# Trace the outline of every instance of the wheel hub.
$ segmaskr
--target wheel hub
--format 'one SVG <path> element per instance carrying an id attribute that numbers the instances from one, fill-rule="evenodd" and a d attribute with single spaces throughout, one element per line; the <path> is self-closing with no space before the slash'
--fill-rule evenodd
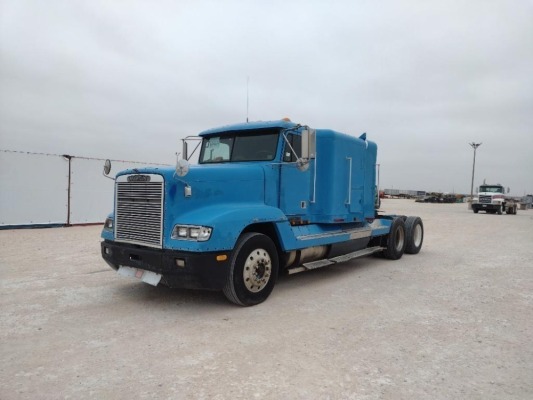
<path id="1" fill-rule="evenodd" d="M 413 239 L 414 245 L 418 247 L 421 244 L 422 240 L 422 227 L 419 225 L 421 224 L 417 224 L 414 230 L 413 235 Z"/>
<path id="2" fill-rule="evenodd" d="M 268 252 L 263 249 L 256 249 L 249 254 L 246 260 L 243 271 L 243 278 L 246 288 L 250 291 L 255 293 L 264 289 L 267 285 L 271 276 L 271 259 Z"/>
<path id="3" fill-rule="evenodd" d="M 395 248 L 399 251 L 403 248 L 405 237 L 405 233 L 403 229 L 399 228 L 398 228 L 396 233 L 395 244 Z"/>

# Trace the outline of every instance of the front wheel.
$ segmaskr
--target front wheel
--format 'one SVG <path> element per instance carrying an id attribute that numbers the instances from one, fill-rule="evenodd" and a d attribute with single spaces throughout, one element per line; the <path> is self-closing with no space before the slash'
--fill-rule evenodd
<path id="1" fill-rule="evenodd" d="M 258 233 L 245 233 L 238 240 L 232 255 L 230 265 L 230 271 L 223 292 L 230 301 L 238 305 L 245 306 L 250 306 L 258 304 L 266 300 L 274 288 L 278 273 L 278 268 L 279 264 L 276 246 L 268 236 Z"/>
<path id="2" fill-rule="evenodd" d="M 498 215 L 502 215 L 502 206 L 500 205 L 497 209 L 497 213 Z"/>

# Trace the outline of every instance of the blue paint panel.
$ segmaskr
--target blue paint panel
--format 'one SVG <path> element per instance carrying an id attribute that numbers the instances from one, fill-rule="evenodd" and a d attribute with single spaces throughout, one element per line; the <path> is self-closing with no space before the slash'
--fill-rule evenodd
<path id="1" fill-rule="evenodd" d="M 265 180 L 264 185 L 264 190 L 265 196 L 264 201 L 265 205 L 280 208 L 279 194 L 280 176 L 280 171 L 281 165 L 277 163 L 272 164 L 265 164 L 262 166 L 264 173 Z"/>
<path id="2" fill-rule="evenodd" d="M 387 234 L 390 232 L 390 228 L 392 224 L 393 219 L 391 218 L 385 218 L 381 219 L 376 219 L 370 226 L 372 229 L 372 237 L 382 236 Z"/>
<path id="3" fill-rule="evenodd" d="M 286 215 L 298 217 L 308 220 L 310 219 L 310 209 L 312 197 L 312 186 L 314 159 L 309 167 L 306 171 L 300 171 L 294 163 L 286 163 L 281 165 L 281 186 L 279 192 L 279 201 L 280 207 Z"/>
<path id="4" fill-rule="evenodd" d="M 177 224 L 189 224 L 213 227 L 212 235 L 210 240 L 205 242 L 201 242 L 178 240 L 170 239 L 170 235 L 164 239 L 164 247 L 177 250 L 194 251 L 206 251 L 229 250 L 233 249 L 238 238 L 243 230 L 249 225 L 266 222 L 275 222 L 286 221 L 285 215 L 277 208 L 264 205 L 265 204 L 236 202 L 237 203 L 225 203 L 208 206 L 184 213 L 168 224 L 172 227 Z"/>
<path id="5" fill-rule="evenodd" d="M 280 222 L 275 225 L 280 239 L 280 245 L 284 251 L 288 251 L 310 247 L 344 242 L 350 240 L 350 232 L 346 232 L 347 230 L 366 227 L 365 225 L 349 224 L 316 224 L 301 226 L 292 226 L 287 222 Z"/>
<path id="6" fill-rule="evenodd" d="M 317 156 L 315 161 L 317 165 L 316 184 L 316 202 L 310 206 L 311 222 L 324 223 L 335 223 L 340 221 L 349 222 L 362 222 L 366 218 L 374 218 L 375 170 L 377 147 L 374 143 L 333 131 L 329 130 L 317 130 Z"/>

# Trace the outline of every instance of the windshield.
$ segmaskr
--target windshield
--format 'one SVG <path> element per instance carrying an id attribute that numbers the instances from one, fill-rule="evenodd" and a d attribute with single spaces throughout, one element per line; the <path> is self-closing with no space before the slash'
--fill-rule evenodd
<path id="1" fill-rule="evenodd" d="M 207 163 L 235 162 L 242 161 L 270 161 L 274 159 L 276 155 L 279 135 L 279 129 L 264 129 L 259 131 L 255 131 L 251 134 L 248 132 L 230 132 L 222 134 L 219 136 L 211 136 L 203 139 L 199 162 L 200 164 Z"/>
<path id="2" fill-rule="evenodd" d="M 503 187 L 499 186 L 481 186 L 479 191 L 481 192 L 500 193 L 504 193 Z"/>

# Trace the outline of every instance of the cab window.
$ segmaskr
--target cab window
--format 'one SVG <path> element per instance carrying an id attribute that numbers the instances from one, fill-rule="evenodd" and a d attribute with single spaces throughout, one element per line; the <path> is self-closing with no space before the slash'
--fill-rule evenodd
<path id="1" fill-rule="evenodd" d="M 286 142 L 284 147 L 283 160 L 285 162 L 296 162 L 301 155 L 301 135 L 289 134 L 287 138 L 290 145 L 296 154 L 296 156 Z"/>

